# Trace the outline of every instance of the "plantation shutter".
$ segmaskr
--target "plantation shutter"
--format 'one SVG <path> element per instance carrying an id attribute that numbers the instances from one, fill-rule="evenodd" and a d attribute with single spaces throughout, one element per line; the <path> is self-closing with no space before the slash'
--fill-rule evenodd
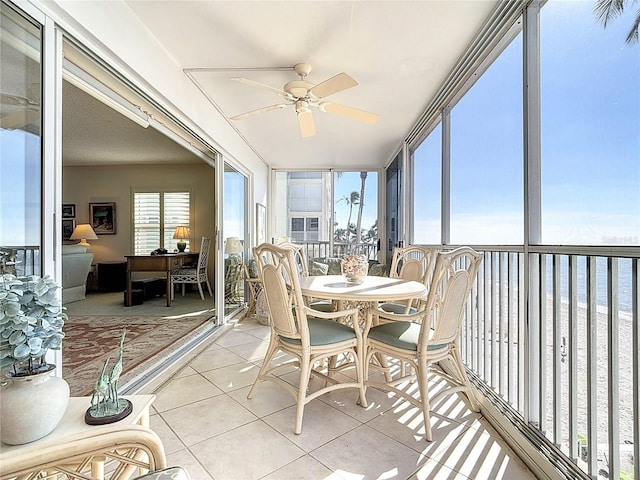
<path id="1" fill-rule="evenodd" d="M 133 224 L 134 255 L 148 255 L 154 250 L 160 247 L 172 252 L 176 247 L 177 240 L 172 239 L 175 229 L 179 224 L 190 228 L 190 192 L 135 192 L 133 200 L 134 213 L 133 218 Z M 187 243 L 189 249 L 189 239 L 185 239 Z"/>
<path id="2" fill-rule="evenodd" d="M 190 197 L 189 192 L 168 192 L 164 194 L 164 247 L 170 251 L 176 248 L 177 240 L 172 238 L 177 226 L 183 226 L 190 227 Z M 187 250 L 191 250 L 189 239 L 184 239 L 187 244 Z"/>
<path id="3" fill-rule="evenodd" d="M 133 230 L 134 238 L 134 255 L 148 255 L 152 251 L 160 247 L 160 193 L 134 193 L 134 226 Z"/>

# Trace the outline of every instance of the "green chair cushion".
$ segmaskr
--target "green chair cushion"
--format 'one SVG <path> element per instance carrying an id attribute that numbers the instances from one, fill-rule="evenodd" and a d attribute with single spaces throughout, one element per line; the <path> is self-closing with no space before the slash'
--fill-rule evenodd
<path id="1" fill-rule="evenodd" d="M 398 321 L 383 324 L 370 329 L 368 337 L 382 343 L 407 350 L 417 351 L 418 341 L 421 329 L 421 325 L 415 323 Z M 426 350 L 437 350 L 446 347 L 448 344 L 429 344 Z"/>
<path id="2" fill-rule="evenodd" d="M 368 274 L 372 276 L 388 276 L 387 265 L 378 263 L 374 263 L 370 265 Z"/>
<path id="3" fill-rule="evenodd" d="M 328 264 L 323 263 L 314 261 L 310 262 L 309 275 L 312 276 L 319 276 L 326 275 L 329 267 Z"/>
<path id="4" fill-rule="evenodd" d="M 406 306 L 401 304 L 388 303 L 384 303 L 379 305 L 379 309 L 389 313 L 396 314 L 413 314 L 417 313 L 417 309 L 413 307 L 410 307 L 409 311 L 405 313 Z"/>
<path id="5" fill-rule="evenodd" d="M 327 345 L 356 338 L 356 334 L 352 328 L 340 323 L 330 320 L 308 317 L 307 320 L 309 329 L 311 346 Z M 281 337 L 282 340 L 289 343 L 300 345 L 301 340 Z"/>
<path id="6" fill-rule="evenodd" d="M 328 265 L 328 270 L 327 274 L 330 275 L 340 275 L 341 273 L 341 265 L 342 259 L 340 258 L 328 258 L 322 261 Z"/>
<path id="7" fill-rule="evenodd" d="M 334 310 L 334 306 L 332 302 L 327 300 L 325 301 L 316 301 L 309 303 L 309 307 L 314 310 L 324 312 L 333 312 Z"/>

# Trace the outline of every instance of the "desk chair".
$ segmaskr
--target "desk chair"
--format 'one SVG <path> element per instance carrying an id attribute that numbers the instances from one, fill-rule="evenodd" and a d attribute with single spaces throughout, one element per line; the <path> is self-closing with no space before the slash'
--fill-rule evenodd
<path id="1" fill-rule="evenodd" d="M 197 266 L 194 268 L 182 268 L 171 271 L 171 297 L 173 300 L 174 294 L 174 284 L 182 284 L 182 296 L 185 296 L 185 284 L 197 284 L 201 299 L 205 299 L 202 287 L 202 283 L 206 283 L 209 294 L 213 297 L 211 286 L 208 279 L 207 268 L 208 270 L 208 259 L 211 242 L 211 237 L 202 237 Z"/>

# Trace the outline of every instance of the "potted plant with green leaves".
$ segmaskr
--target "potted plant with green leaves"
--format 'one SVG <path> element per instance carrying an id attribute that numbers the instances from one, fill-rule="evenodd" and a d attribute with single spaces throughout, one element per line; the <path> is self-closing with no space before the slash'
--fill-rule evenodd
<path id="1" fill-rule="evenodd" d="M 0 389 L 0 404 L 1 438 L 4 443 L 14 445 L 26 443 L 42 438 L 54 429 L 62 418 L 69 400 L 69 385 L 61 378 L 51 375 L 57 366 L 47 363 L 45 356 L 50 349 L 60 349 L 64 334 L 62 330 L 67 317 L 56 293 L 59 288 L 58 284 L 49 277 L 30 276 L 20 277 L 10 274 L 2 274 L 0 278 L 0 368 L 8 381 Z"/>

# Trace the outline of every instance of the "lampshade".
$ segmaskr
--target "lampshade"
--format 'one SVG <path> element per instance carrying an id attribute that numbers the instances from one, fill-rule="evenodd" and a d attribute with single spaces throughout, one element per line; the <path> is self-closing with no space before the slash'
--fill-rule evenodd
<path id="1" fill-rule="evenodd" d="M 78 224 L 75 228 L 72 234 L 69 238 L 72 240 L 82 240 L 77 244 L 86 247 L 84 248 L 90 249 L 90 245 L 87 241 L 88 239 L 93 240 L 97 240 L 98 238 L 90 224 Z"/>
<path id="2" fill-rule="evenodd" d="M 241 241 L 236 237 L 228 237 L 225 244 L 225 253 L 230 254 L 235 254 L 243 252 L 243 247 Z"/>
<path id="3" fill-rule="evenodd" d="M 181 240 L 185 239 L 190 238 L 190 235 L 188 227 L 184 226 L 177 226 L 175 230 L 173 237 L 173 239 L 181 239 Z"/>
<path id="4" fill-rule="evenodd" d="M 173 239 L 177 239 L 181 240 L 177 243 L 178 252 L 184 252 L 186 247 L 186 242 L 183 240 L 190 238 L 189 228 L 185 226 L 177 226 L 173 235 Z"/>

